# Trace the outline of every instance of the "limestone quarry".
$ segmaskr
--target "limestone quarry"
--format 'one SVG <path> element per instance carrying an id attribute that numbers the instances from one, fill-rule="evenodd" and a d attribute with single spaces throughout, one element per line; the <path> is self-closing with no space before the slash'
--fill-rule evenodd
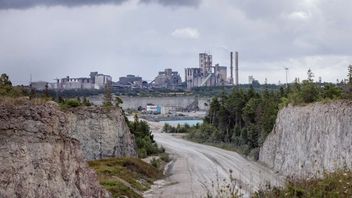
<path id="1" fill-rule="evenodd" d="M 352 101 L 334 101 L 336 102 L 318 103 L 311 104 L 304 106 L 290 106 L 283 109 L 279 112 L 273 131 L 269 135 L 260 151 L 260 155 L 259 160 L 263 162 L 271 168 L 283 175 L 298 178 L 302 178 L 318 176 L 322 176 L 325 171 L 330 172 L 339 169 L 352 168 Z"/>
<path id="2" fill-rule="evenodd" d="M 80 141 L 82 150 L 87 160 L 101 159 L 108 157 L 137 157 L 137 154 L 135 150 L 135 144 L 133 135 L 130 132 L 121 109 L 117 108 L 112 108 L 108 110 L 101 107 L 83 107 L 81 108 L 76 108 L 72 109 L 66 113 L 67 117 L 69 132 L 70 136 Z"/>
<path id="3" fill-rule="evenodd" d="M 133 136 L 129 131 L 121 111 L 117 108 L 105 113 L 103 109 L 91 107 L 87 109 L 78 109 L 74 111 L 64 112 L 60 110 L 56 103 L 50 102 L 36 106 L 28 101 L 23 104 L 0 104 L 0 197 L 110 197 L 111 195 L 98 184 L 96 173 L 88 167 L 86 160 L 114 156 L 136 156 L 134 140 Z"/>

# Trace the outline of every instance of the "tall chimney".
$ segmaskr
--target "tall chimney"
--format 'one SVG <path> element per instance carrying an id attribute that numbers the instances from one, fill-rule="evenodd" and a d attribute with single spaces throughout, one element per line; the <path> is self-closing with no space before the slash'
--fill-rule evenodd
<path id="1" fill-rule="evenodd" d="M 231 71 L 230 76 L 230 84 L 233 85 L 234 84 L 233 73 L 233 52 L 230 52 L 230 73 Z"/>
<path id="2" fill-rule="evenodd" d="M 236 60 L 235 65 L 236 79 L 236 86 L 240 85 L 239 84 L 239 72 L 238 69 L 239 71 L 238 64 L 239 60 L 238 59 L 238 55 L 239 57 L 238 52 L 236 52 L 235 57 L 235 62 Z"/>

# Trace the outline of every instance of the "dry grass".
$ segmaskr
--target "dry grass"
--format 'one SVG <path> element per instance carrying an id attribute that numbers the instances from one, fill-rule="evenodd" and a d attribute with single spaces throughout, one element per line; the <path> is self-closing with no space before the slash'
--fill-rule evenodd
<path id="1" fill-rule="evenodd" d="M 321 179 L 300 180 L 296 180 L 288 182 L 287 186 L 283 188 L 272 188 L 268 187 L 268 189 L 261 191 L 257 192 L 254 197 L 263 198 L 289 197 L 305 198 L 316 197 L 337 197 L 335 198 L 342 197 L 352 197 L 352 171 L 335 171 L 337 172 L 327 174 Z"/>
<path id="2" fill-rule="evenodd" d="M 4 96 L 0 96 L 0 104 L 9 105 L 23 105 L 27 104 L 32 105 L 42 105 L 47 103 L 51 99 L 42 97 L 38 98 L 34 98 L 30 100 L 29 97 L 25 96 L 21 97 L 14 97 Z"/>
<path id="3" fill-rule="evenodd" d="M 97 173 L 99 177 L 100 184 L 112 193 L 114 197 L 128 196 L 129 197 L 141 197 L 134 190 L 135 189 L 141 192 L 148 190 L 154 181 L 161 178 L 163 176 L 161 172 L 149 164 L 137 158 L 110 158 L 112 159 L 97 160 L 88 162 L 90 167 L 94 169 Z M 120 180 L 121 179 L 125 181 L 133 188 L 132 189 L 123 184 Z"/>

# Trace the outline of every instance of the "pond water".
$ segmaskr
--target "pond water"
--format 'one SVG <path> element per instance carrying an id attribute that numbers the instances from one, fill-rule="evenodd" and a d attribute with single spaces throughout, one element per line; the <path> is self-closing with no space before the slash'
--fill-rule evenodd
<path id="1" fill-rule="evenodd" d="M 203 120 L 170 120 L 168 121 L 160 121 L 160 123 L 164 124 L 166 123 L 171 125 L 172 126 L 177 126 L 178 124 L 183 125 L 187 124 L 191 126 L 195 126 L 197 123 L 202 124 L 203 122 Z"/>

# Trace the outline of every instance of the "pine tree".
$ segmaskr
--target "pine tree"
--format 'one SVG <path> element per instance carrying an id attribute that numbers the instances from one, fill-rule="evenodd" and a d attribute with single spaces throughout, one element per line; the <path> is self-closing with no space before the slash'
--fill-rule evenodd
<path id="1" fill-rule="evenodd" d="M 1 73 L 0 80 L 0 95 L 4 95 L 8 93 L 12 88 L 12 84 L 7 74 L 3 73 L 2 75 Z"/>
<path id="2" fill-rule="evenodd" d="M 307 73 L 308 77 L 308 81 L 311 82 L 315 81 L 313 80 L 314 74 L 310 68 Z"/>
<path id="3" fill-rule="evenodd" d="M 348 70 L 348 80 L 350 85 L 352 85 L 352 65 L 349 65 Z"/>
<path id="4" fill-rule="evenodd" d="M 10 80 L 9 81 L 9 76 L 7 74 L 3 73 L 2 75 L 1 73 L 0 80 L 0 86 L 10 86 L 11 88 L 12 84 Z"/>
<path id="5" fill-rule="evenodd" d="M 352 65 L 349 65 L 348 70 L 348 79 L 349 83 L 348 81 L 346 88 L 347 95 L 349 95 L 348 98 L 352 98 Z"/>
<path id="6" fill-rule="evenodd" d="M 46 83 L 45 86 L 45 92 L 44 93 L 46 98 L 50 97 L 49 96 L 48 83 Z"/>

